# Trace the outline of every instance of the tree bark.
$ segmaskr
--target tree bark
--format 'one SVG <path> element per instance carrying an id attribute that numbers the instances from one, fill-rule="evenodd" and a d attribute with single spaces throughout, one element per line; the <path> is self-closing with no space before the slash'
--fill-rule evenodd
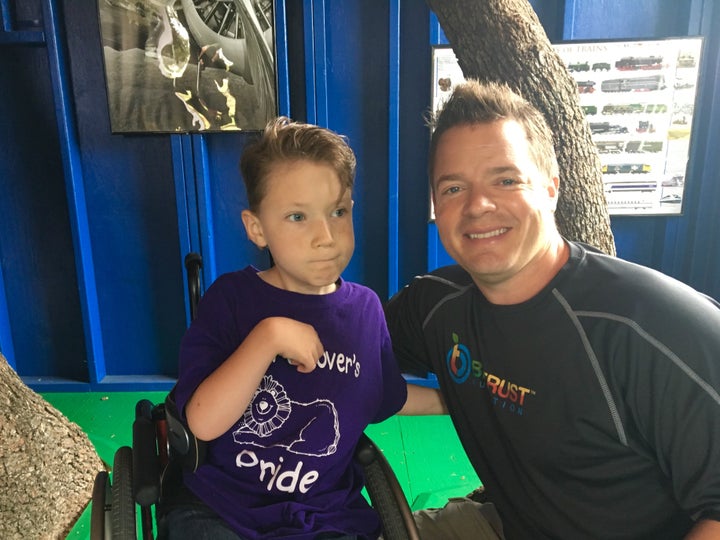
<path id="1" fill-rule="evenodd" d="M 555 147 L 560 169 L 560 191 L 556 219 L 560 232 L 568 239 L 581 241 L 594 246 L 611 255 L 616 253 L 604 194 L 599 156 L 583 113 L 580 107 L 576 83 L 553 48 L 536 14 L 527 0 L 427 0 L 452 47 L 465 77 L 504 83 L 533 103 L 545 116 L 553 132 Z"/>
<path id="2" fill-rule="evenodd" d="M 23 383 L 0 353 L 0 474 L 0 539 L 65 539 L 91 498 L 94 479 L 97 472 L 106 469 L 89 439 L 78 425 L 69 421 L 63 414 Z"/>

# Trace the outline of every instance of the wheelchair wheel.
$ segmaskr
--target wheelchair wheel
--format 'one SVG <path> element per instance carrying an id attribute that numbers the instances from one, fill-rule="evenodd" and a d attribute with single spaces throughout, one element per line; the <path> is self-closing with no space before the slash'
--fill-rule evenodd
<path id="1" fill-rule="evenodd" d="M 93 487 L 92 498 L 90 533 L 90 540 L 103 540 L 110 536 L 110 523 L 109 514 L 111 509 L 110 502 L 110 480 L 107 471 L 101 471 L 96 476 Z"/>
<path id="2" fill-rule="evenodd" d="M 136 513 L 135 504 L 132 492 L 132 450 L 128 445 L 118 449 L 114 456 L 113 475 L 111 487 L 111 495 L 112 507 L 111 512 L 112 538 L 122 540 L 136 540 Z"/>

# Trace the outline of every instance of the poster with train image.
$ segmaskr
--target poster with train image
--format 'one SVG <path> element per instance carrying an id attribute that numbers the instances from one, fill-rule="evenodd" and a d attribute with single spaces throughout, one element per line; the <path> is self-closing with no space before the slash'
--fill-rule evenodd
<path id="1" fill-rule="evenodd" d="M 677 215 L 682 213 L 682 205 L 695 109 L 702 45 L 702 37 L 689 37 L 652 40 L 630 41 L 611 40 L 590 42 L 578 41 L 552 44 L 577 84 L 578 97 L 600 157 L 606 198 L 610 215 Z M 432 52 L 432 109 L 439 109 L 456 84 L 465 79 L 453 51 L 450 46 L 435 46 Z"/>
<path id="2" fill-rule="evenodd" d="M 553 45 L 577 83 L 580 104 L 585 115 L 601 160 L 604 186 L 610 214 L 639 215 L 658 215 L 681 214 L 695 107 L 702 42 L 702 38 L 678 38 L 643 41 L 574 42 Z"/>

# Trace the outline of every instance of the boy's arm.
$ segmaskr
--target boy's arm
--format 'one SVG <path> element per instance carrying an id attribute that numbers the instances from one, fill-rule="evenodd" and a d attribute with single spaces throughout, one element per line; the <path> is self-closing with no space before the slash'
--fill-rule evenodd
<path id="1" fill-rule="evenodd" d="M 270 317 L 259 322 L 230 356 L 197 387 L 184 409 L 190 431 L 200 440 L 211 440 L 225 433 L 245 411 L 269 366 L 277 356 L 287 358 L 302 374 L 312 371 L 323 352 L 322 344 L 312 326 L 285 317 Z"/>
<path id="2" fill-rule="evenodd" d="M 446 405 L 442 396 L 438 389 L 411 384 L 407 384 L 407 388 L 408 392 L 405 404 L 397 414 L 402 415 L 430 415 L 447 414 L 448 412 Z"/>

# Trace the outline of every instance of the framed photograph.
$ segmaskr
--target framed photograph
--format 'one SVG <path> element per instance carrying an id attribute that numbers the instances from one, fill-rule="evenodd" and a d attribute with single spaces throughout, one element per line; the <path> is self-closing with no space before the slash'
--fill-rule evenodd
<path id="1" fill-rule="evenodd" d="M 610 215 L 676 215 L 682 213 L 682 205 L 691 138 L 702 47 L 702 37 L 630 41 L 570 42 L 553 45 L 577 83 L 580 105 L 588 121 L 594 143 L 600 155 L 605 193 Z M 432 108 L 436 111 L 463 76 L 451 47 L 434 47 L 433 54 Z"/>
<path id="2" fill-rule="evenodd" d="M 261 130 L 269 120 L 277 115 L 277 80 L 274 27 L 274 0 L 97 0 L 111 128 L 113 133 L 178 133 Z"/>

